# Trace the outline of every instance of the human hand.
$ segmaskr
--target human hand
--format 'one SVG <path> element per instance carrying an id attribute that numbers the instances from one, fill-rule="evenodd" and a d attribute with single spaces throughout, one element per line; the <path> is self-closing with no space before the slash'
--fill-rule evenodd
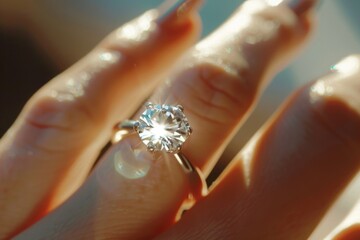
<path id="1" fill-rule="evenodd" d="M 154 160 L 135 135 L 123 140 L 109 149 L 89 175 L 99 152 L 110 138 L 112 128 L 117 121 L 131 117 L 145 99 L 152 93 L 150 100 L 157 103 L 182 104 L 194 132 L 181 150 L 207 177 L 225 147 L 251 111 L 268 80 L 288 62 L 306 40 L 313 25 L 312 0 L 288 1 L 270 6 L 271 1 L 249 0 L 220 28 L 187 52 L 170 72 L 171 67 L 184 51 L 192 46 L 199 32 L 199 22 L 196 10 L 199 0 L 191 0 L 188 5 L 159 18 L 161 10 L 149 12 L 114 32 L 86 57 L 43 87 L 30 100 L 13 126 L 1 140 L 0 151 L 0 227 L 0 239 L 17 235 L 16 239 L 296 239 L 307 238 L 346 183 L 359 171 L 358 151 L 355 146 L 359 141 L 358 91 L 359 57 L 351 57 L 337 65 L 336 71 L 297 91 L 239 153 L 210 189 L 209 194 L 200 200 L 175 223 L 178 212 L 189 193 L 189 180 L 172 156 L 166 153 Z M 119 165 L 127 167 L 125 172 Z"/>

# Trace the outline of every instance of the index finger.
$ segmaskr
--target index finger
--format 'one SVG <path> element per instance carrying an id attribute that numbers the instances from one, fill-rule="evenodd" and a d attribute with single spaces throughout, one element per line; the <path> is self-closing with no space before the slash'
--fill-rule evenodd
<path id="1" fill-rule="evenodd" d="M 151 10 L 115 31 L 83 59 L 66 71 L 58 76 L 37 92 L 27 104 L 20 116 L 1 141 L 0 150 L 0 191 L 7 193 L 1 195 L 0 204 L 1 213 L 0 225 L 5 226 L 0 228 L 0 238 L 7 238 L 8 234 L 15 232 L 32 222 L 68 197 L 82 182 L 87 175 L 100 149 L 109 138 L 111 129 L 116 120 L 127 117 L 150 92 L 157 82 L 164 69 L 169 69 L 175 61 L 193 42 L 197 38 L 199 31 L 199 23 L 195 10 L 199 4 L 200 0 L 180 0 L 170 9 Z M 14 215 L 14 204 L 21 212 Z M 27 198 L 19 197 L 19 193 Z"/>

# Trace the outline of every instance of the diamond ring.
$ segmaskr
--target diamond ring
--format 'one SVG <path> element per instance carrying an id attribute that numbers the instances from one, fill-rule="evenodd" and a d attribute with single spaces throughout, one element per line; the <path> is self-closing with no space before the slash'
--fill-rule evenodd
<path id="1" fill-rule="evenodd" d="M 115 132 L 112 141 L 114 143 L 119 141 L 126 135 L 133 131 L 137 133 L 149 152 L 165 152 L 173 155 L 189 178 L 191 189 L 191 198 L 197 199 L 203 196 L 206 192 L 206 185 L 199 169 L 193 166 L 189 160 L 181 152 L 181 148 L 192 132 L 192 130 L 184 113 L 184 108 L 180 105 L 166 105 L 154 104 L 149 102 L 145 104 L 146 109 L 140 116 L 139 120 L 126 120 L 119 123 L 115 126 Z"/>

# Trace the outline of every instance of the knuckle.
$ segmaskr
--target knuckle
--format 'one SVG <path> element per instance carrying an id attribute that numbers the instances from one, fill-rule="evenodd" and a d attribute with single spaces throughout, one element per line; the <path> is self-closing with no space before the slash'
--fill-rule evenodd
<path id="1" fill-rule="evenodd" d="M 26 123 L 39 129 L 52 129 L 59 130 L 63 132 L 78 132 L 84 129 L 88 130 L 90 126 L 96 124 L 97 120 L 93 116 L 91 112 L 91 108 L 88 107 L 81 97 L 74 96 L 71 92 L 65 91 L 53 91 L 47 95 L 36 96 L 31 102 L 25 118 Z"/>
<path id="2" fill-rule="evenodd" d="M 24 124 L 19 133 L 20 135 L 24 136 L 22 141 L 27 144 L 35 151 L 44 154 L 49 154 L 67 152 L 70 150 L 80 149 L 89 139 L 89 134 L 94 133 L 93 128 L 96 123 L 89 110 L 83 102 L 79 100 L 70 99 L 70 95 L 68 100 L 60 99 L 52 95 L 50 96 L 46 96 L 36 97 L 30 104 L 24 118 Z"/>
<path id="3" fill-rule="evenodd" d="M 244 67 L 240 67 L 236 68 L 231 66 L 230 64 L 222 63 L 207 62 L 203 62 L 197 66 L 198 75 L 197 79 L 203 83 L 213 95 L 219 95 L 221 99 L 223 98 L 229 100 L 230 107 L 237 107 L 248 108 L 252 99 L 252 91 L 247 81 L 247 76 L 249 75 L 248 68 Z"/>
<path id="4" fill-rule="evenodd" d="M 191 76 L 181 77 L 182 81 L 178 81 L 187 87 L 186 92 L 192 92 L 191 97 L 192 97 L 191 101 L 201 102 L 202 106 L 197 108 L 196 112 L 208 118 L 214 122 L 221 123 L 227 123 L 234 120 L 237 121 L 250 106 L 253 101 L 254 96 L 253 91 L 246 80 L 247 78 L 248 70 L 246 67 L 242 68 L 233 68 L 232 66 L 213 61 L 208 57 L 206 61 L 202 60 L 196 63 L 186 70 L 184 74 Z"/>

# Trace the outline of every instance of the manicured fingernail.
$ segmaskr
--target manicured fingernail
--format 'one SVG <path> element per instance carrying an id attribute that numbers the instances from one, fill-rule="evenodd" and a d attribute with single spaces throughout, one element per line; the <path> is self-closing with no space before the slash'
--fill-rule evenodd
<path id="1" fill-rule="evenodd" d="M 198 10 L 201 5 L 203 1 L 201 0 L 168 0 L 163 3 L 159 8 L 160 16 L 157 21 L 159 25 L 174 25 L 179 24 L 187 19 L 191 14 Z"/>
<path id="2" fill-rule="evenodd" d="M 280 5 L 286 5 L 294 11 L 297 15 L 301 15 L 317 5 L 318 1 L 319 0 L 266 0 L 269 4 L 273 6 Z"/>

